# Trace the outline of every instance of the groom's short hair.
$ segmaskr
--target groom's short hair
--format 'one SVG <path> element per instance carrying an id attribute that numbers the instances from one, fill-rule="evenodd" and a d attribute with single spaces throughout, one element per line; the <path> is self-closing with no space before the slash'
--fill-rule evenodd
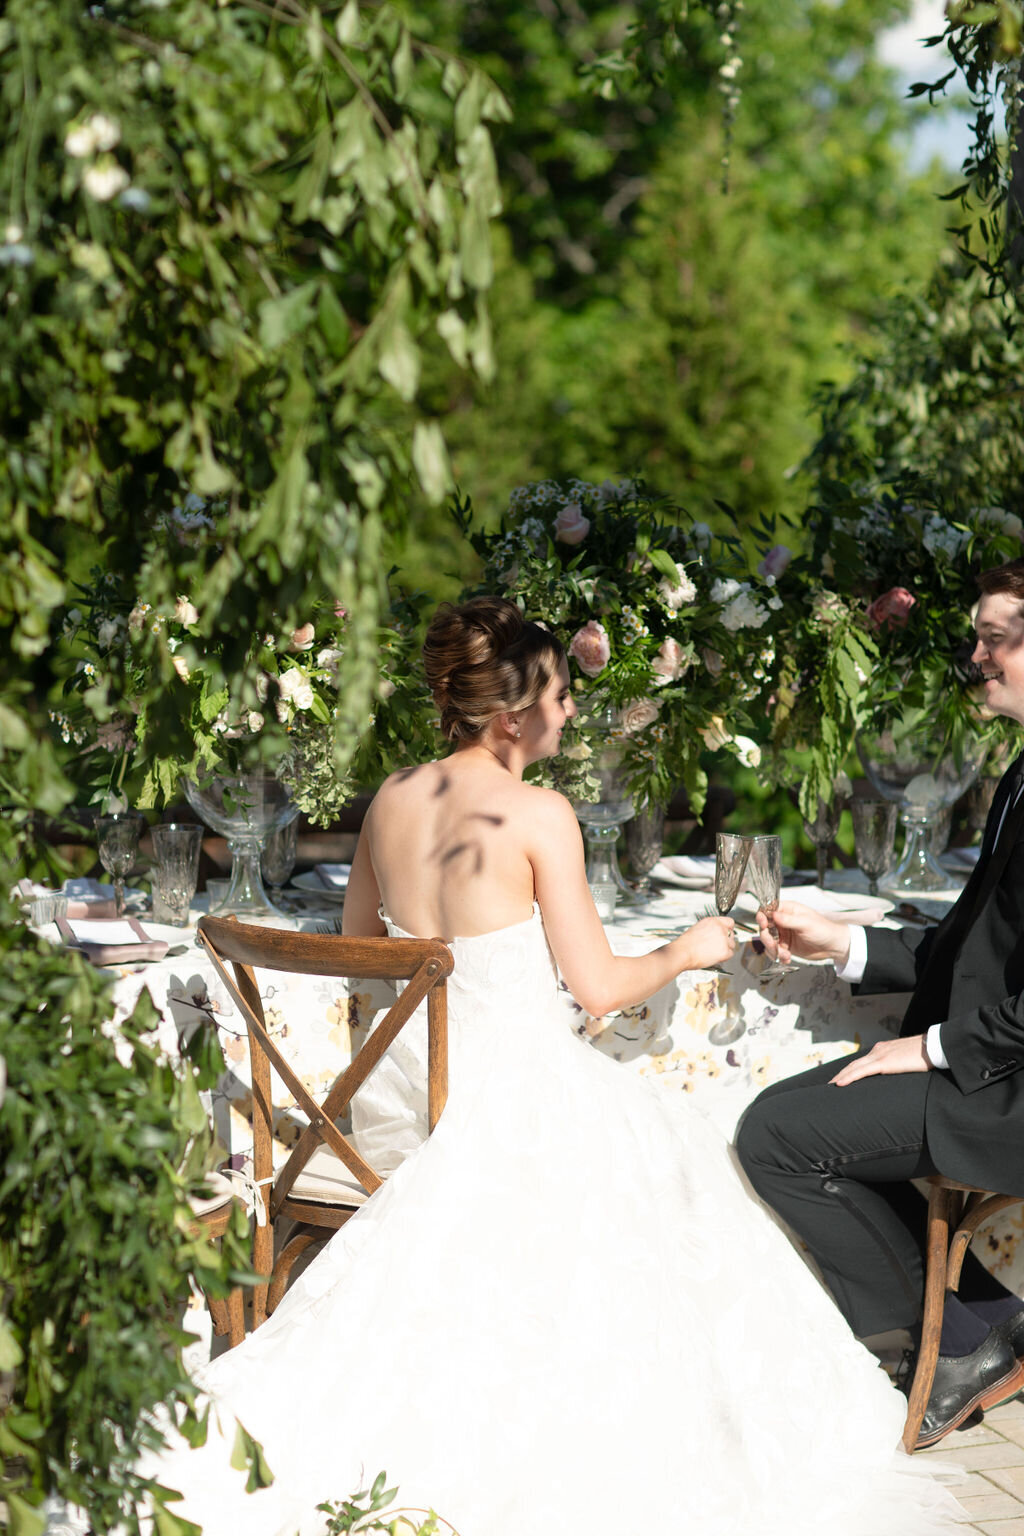
<path id="1" fill-rule="evenodd" d="M 983 572 L 977 578 L 979 588 L 984 595 L 1008 593 L 1024 606 L 1024 558 L 1018 558 Z"/>

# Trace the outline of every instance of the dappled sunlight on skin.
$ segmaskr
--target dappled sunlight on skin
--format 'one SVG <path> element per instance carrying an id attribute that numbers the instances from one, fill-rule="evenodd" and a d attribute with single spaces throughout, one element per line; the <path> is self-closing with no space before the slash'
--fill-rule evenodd
<path id="1" fill-rule="evenodd" d="M 451 865 L 460 860 L 467 858 L 472 860 L 471 868 L 462 872 L 466 874 L 479 875 L 484 871 L 484 843 L 482 838 L 471 838 L 467 836 L 463 841 L 456 842 L 446 849 L 436 848 L 431 852 L 431 857 L 438 859 L 442 865 Z M 466 818 L 467 821 L 481 821 L 493 828 L 499 828 L 504 825 L 505 818 L 496 815 L 477 812 Z"/>

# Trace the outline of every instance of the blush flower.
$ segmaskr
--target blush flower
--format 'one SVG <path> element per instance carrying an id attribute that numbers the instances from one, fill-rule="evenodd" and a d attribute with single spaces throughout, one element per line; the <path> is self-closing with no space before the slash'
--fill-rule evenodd
<path id="1" fill-rule="evenodd" d="M 579 629 L 573 637 L 567 651 L 576 661 L 580 668 L 587 676 L 594 677 L 602 671 L 610 659 L 610 645 L 607 633 L 600 622 L 592 619 Z"/>
<path id="2" fill-rule="evenodd" d="M 554 523 L 553 531 L 555 539 L 569 545 L 579 545 L 590 531 L 591 524 L 584 514 L 578 503 L 567 503 L 559 510 Z"/>
<path id="3" fill-rule="evenodd" d="M 876 598 L 867 608 L 867 616 L 870 622 L 880 627 L 884 624 L 891 628 L 903 628 L 907 624 L 911 610 L 916 604 L 916 598 L 906 588 L 897 586 Z"/>
<path id="4" fill-rule="evenodd" d="M 655 675 L 655 687 L 662 687 L 677 680 L 685 671 L 688 664 L 683 647 L 673 637 L 667 637 L 662 643 L 651 663 L 652 671 Z"/>
<path id="5" fill-rule="evenodd" d="M 315 630 L 312 623 L 308 623 L 292 631 L 289 642 L 290 649 L 297 651 L 303 651 L 311 649 L 315 636 Z"/>
<path id="6" fill-rule="evenodd" d="M 199 615 L 197 609 L 184 595 L 180 595 L 176 601 L 175 610 L 175 619 L 184 625 L 196 625 L 199 621 Z"/>
<path id="7" fill-rule="evenodd" d="M 620 725 L 624 735 L 634 735 L 644 729 L 656 719 L 660 710 L 660 704 L 649 698 L 630 701 L 624 705 L 620 713 Z"/>

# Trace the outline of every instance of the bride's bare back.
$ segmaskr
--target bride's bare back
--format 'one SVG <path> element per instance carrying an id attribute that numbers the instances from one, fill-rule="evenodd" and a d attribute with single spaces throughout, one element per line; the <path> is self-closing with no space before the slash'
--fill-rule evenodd
<path id="1" fill-rule="evenodd" d="M 544 793 L 516 779 L 497 760 L 483 761 L 473 752 L 454 752 L 449 758 L 394 774 L 380 790 L 369 813 L 366 842 L 384 907 L 395 923 L 409 933 L 445 937 L 473 936 L 517 923 L 529 917 L 535 897 L 534 872 L 527 852 L 529 805 Z"/>

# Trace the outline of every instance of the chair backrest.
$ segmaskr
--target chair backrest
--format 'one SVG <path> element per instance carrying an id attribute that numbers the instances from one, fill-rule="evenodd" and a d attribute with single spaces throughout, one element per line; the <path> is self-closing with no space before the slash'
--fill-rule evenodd
<path id="1" fill-rule="evenodd" d="M 276 1071 L 310 1121 L 273 1183 L 270 1210 L 271 1221 L 320 1142 L 325 1142 L 370 1195 L 383 1181 L 334 1124 L 425 996 L 428 1010 L 428 1128 L 433 1131 L 447 1099 L 447 979 L 455 963 L 449 947 L 441 939 L 369 938 L 302 933 L 241 923 L 235 918 L 202 917 L 197 928 L 199 938 L 246 1023 L 249 1038 L 253 1089 L 254 1179 L 265 1186 L 273 1177 L 271 1067 Z M 404 990 L 318 1105 L 268 1033 L 254 970 L 258 968 L 313 975 L 406 981 Z"/>

